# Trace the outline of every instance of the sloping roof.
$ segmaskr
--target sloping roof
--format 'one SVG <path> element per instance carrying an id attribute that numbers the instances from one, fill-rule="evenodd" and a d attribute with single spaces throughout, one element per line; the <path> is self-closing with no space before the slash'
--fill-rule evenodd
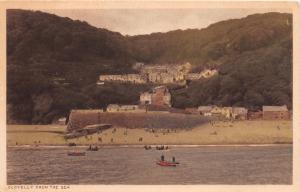
<path id="1" fill-rule="evenodd" d="M 285 105 L 281 106 L 263 106 L 263 110 L 264 112 L 267 111 L 288 111 L 287 106 Z"/>

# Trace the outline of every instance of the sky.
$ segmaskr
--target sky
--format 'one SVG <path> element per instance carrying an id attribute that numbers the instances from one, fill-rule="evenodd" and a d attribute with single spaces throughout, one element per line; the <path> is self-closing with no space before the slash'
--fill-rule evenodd
<path id="1" fill-rule="evenodd" d="M 41 10 L 41 11 L 55 14 L 56 15 L 64 17 L 68 17 L 74 20 L 79 20 L 88 22 L 91 25 L 100 28 L 105 28 L 109 30 L 119 32 L 124 35 L 132 35 L 149 34 L 155 32 L 165 32 L 180 29 L 192 29 L 196 28 L 200 29 L 222 20 L 242 18 L 255 13 L 278 12 L 289 12 L 288 10 L 280 9 L 206 9 L 202 9 L 196 8 L 198 9 L 95 9 L 91 10 L 77 9 L 71 9 Z"/>

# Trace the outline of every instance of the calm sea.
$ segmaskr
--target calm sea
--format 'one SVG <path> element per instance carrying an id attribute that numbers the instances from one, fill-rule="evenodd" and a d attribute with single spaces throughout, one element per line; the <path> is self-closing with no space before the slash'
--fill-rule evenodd
<path id="1" fill-rule="evenodd" d="M 7 166 L 8 184 L 292 184 L 292 146 L 284 146 L 234 147 L 223 147 L 219 146 L 215 147 L 174 147 L 167 151 L 147 150 L 131 147 L 127 148 L 113 147 L 102 148 L 98 151 L 94 152 L 86 152 L 86 156 L 71 157 L 66 155 L 70 148 L 21 148 L 9 147 L 7 154 Z M 180 165 L 176 167 L 161 167 L 155 164 L 156 160 L 163 154 L 167 160 L 175 156 Z M 84 151 L 85 147 L 78 150 Z"/>

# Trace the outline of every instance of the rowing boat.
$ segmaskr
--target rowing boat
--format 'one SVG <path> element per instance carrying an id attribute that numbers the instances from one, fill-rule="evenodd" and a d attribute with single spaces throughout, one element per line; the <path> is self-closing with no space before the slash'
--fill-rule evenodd
<path id="1" fill-rule="evenodd" d="M 173 166 L 173 167 L 179 164 L 178 162 L 163 161 L 157 161 L 156 164 L 162 166 Z"/>
<path id="2" fill-rule="evenodd" d="M 85 152 L 68 152 L 68 156 L 85 156 Z"/>

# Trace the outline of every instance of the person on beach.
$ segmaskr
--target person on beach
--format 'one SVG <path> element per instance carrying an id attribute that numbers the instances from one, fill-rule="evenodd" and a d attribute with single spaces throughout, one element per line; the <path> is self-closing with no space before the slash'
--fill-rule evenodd
<path id="1" fill-rule="evenodd" d="M 161 161 L 164 161 L 164 155 L 161 155 Z"/>
<path id="2" fill-rule="evenodd" d="M 175 162 L 175 157 L 173 155 L 172 160 L 172 162 L 176 163 Z"/>

